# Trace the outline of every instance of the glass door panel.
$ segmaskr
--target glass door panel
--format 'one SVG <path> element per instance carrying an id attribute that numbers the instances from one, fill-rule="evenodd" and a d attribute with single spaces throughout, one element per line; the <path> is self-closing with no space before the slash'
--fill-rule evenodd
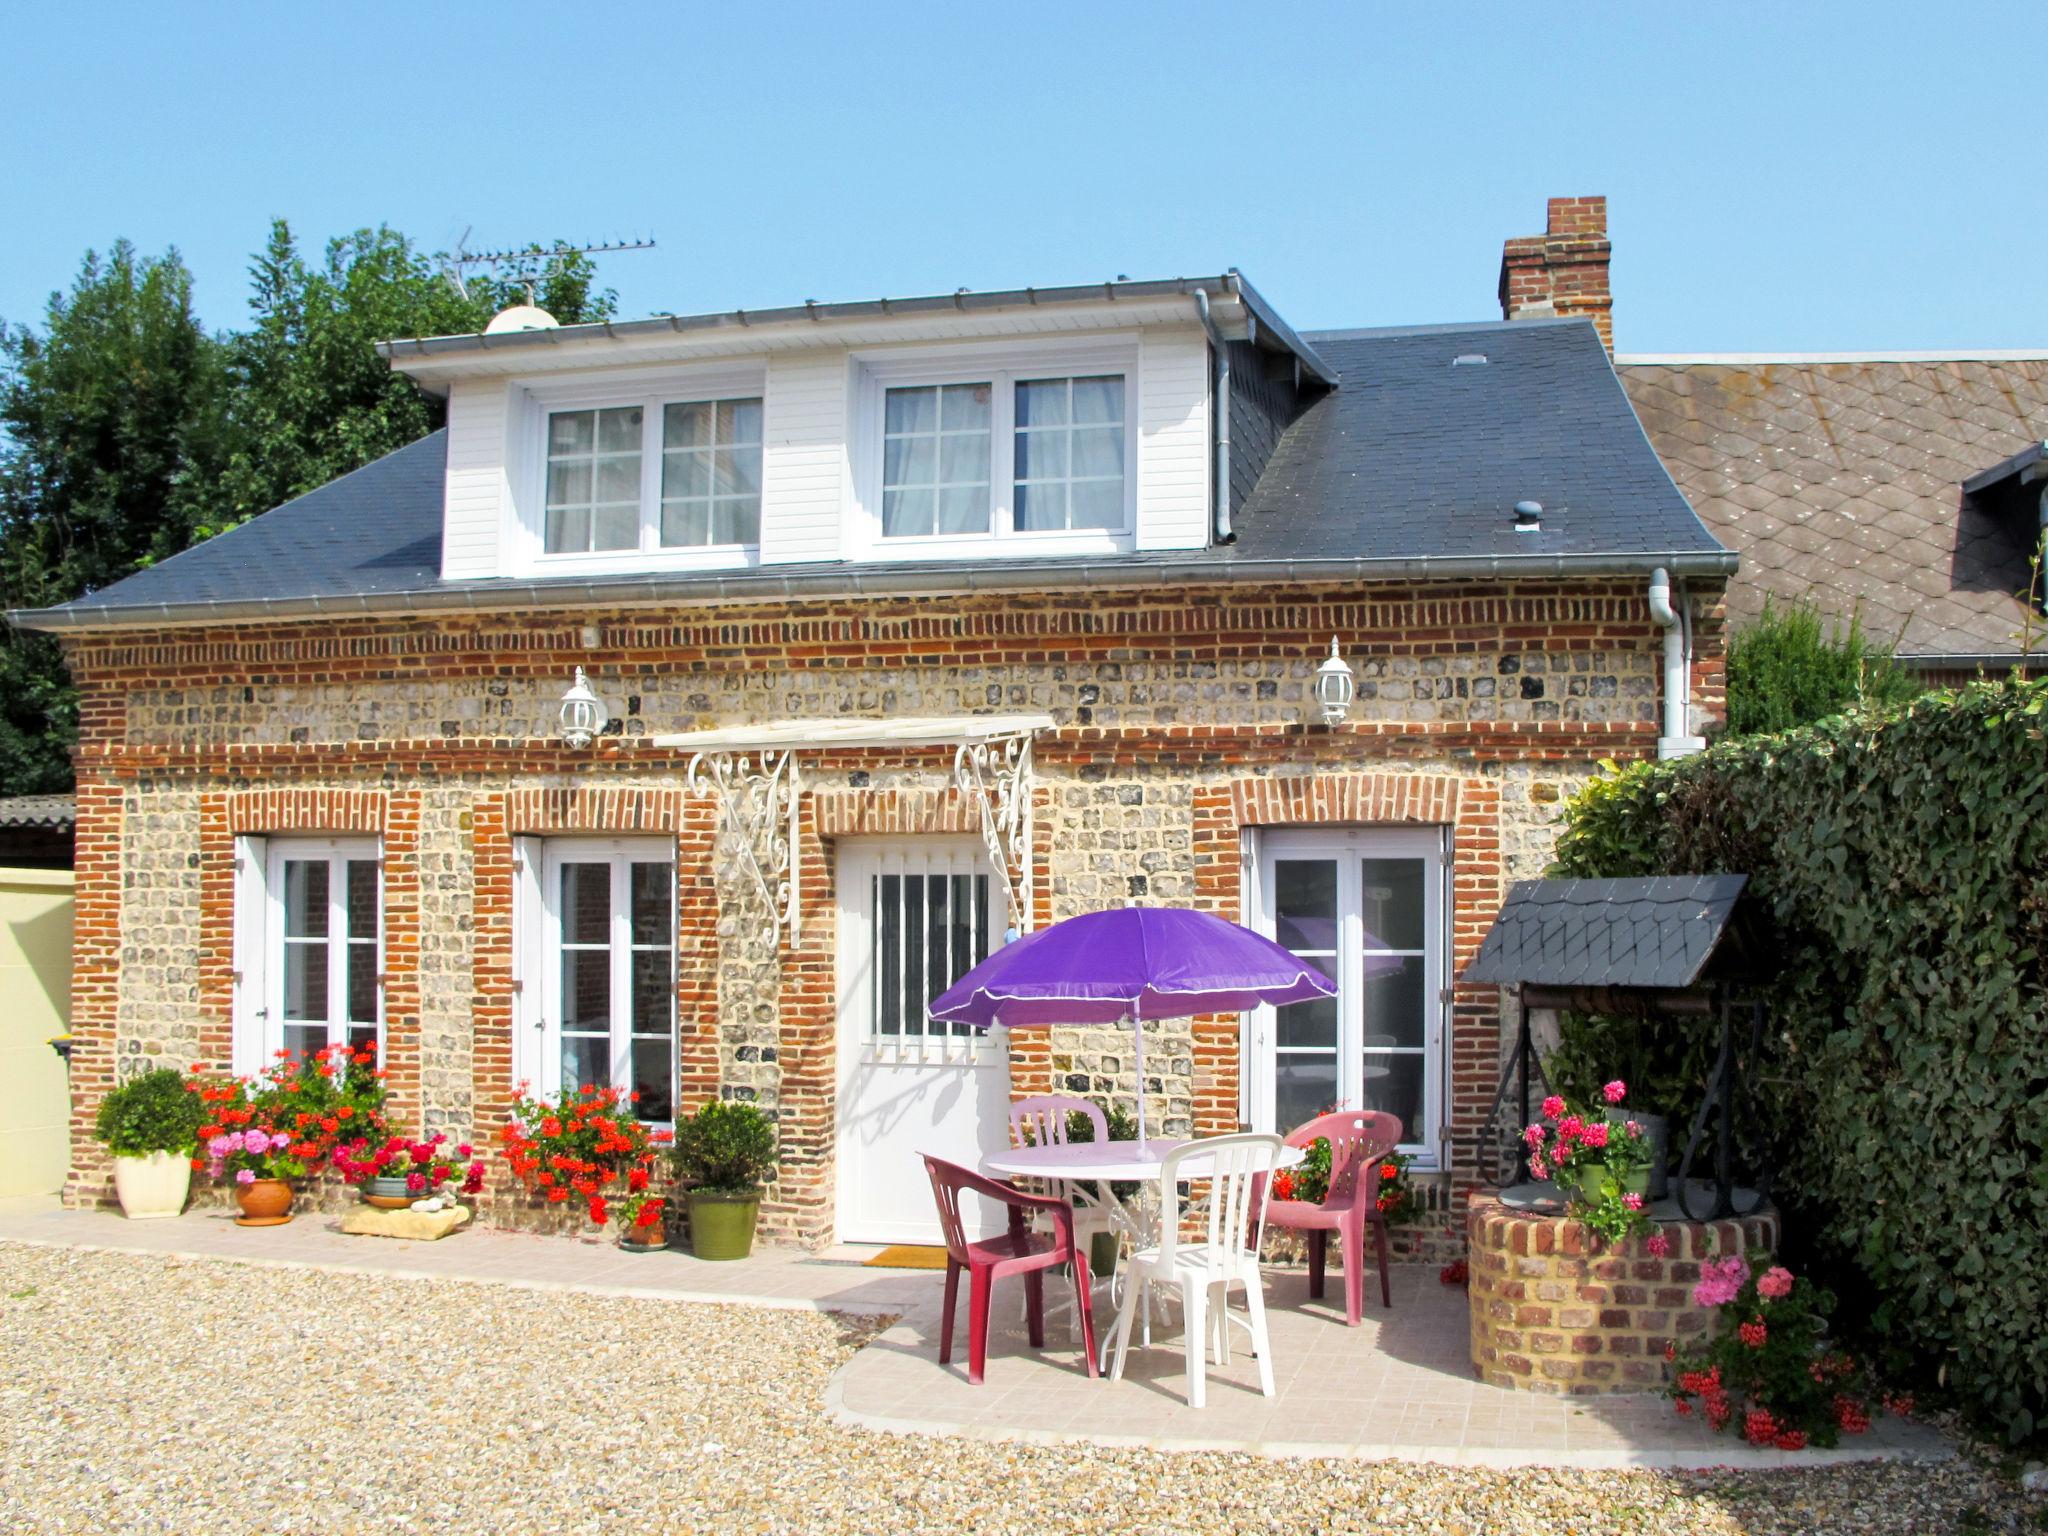
<path id="1" fill-rule="evenodd" d="M 1429 1024 L 1426 894 L 1431 887 L 1425 858 L 1364 858 L 1359 865 L 1361 1049 L 1361 1104 L 1367 1109 L 1392 1113 L 1403 1121 L 1405 1144 L 1418 1144 L 1426 1139 L 1424 1063 Z"/>
<path id="2" fill-rule="evenodd" d="M 1273 1048 L 1274 1124 L 1286 1131 L 1335 1106 L 1341 1097 L 1341 997 L 1291 1004 L 1275 1011 Z M 1272 884 L 1276 938 L 1283 947 L 1329 976 L 1338 972 L 1340 916 L 1340 862 L 1333 858 L 1282 858 L 1274 863 Z"/>
<path id="3" fill-rule="evenodd" d="M 632 1096 L 635 1114 L 643 1121 L 666 1122 L 674 1119 L 676 1082 L 674 860 L 673 847 L 659 843 L 572 839 L 549 842 L 543 858 L 543 938 L 548 947 L 545 990 L 538 1026 L 542 1032 L 542 1091 L 604 1086 Z"/>

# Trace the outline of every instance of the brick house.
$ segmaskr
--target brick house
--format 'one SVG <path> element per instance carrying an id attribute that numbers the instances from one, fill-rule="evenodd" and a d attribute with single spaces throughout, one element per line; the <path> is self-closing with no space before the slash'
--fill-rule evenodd
<path id="1" fill-rule="evenodd" d="M 1338 1097 L 1395 1110 L 1438 1192 L 1472 1184 L 1472 1142 L 1498 1073 L 1498 995 L 1454 984 L 1512 878 L 1541 871 L 1557 804 L 1607 758 L 1687 751 L 1719 706 L 1722 592 L 1736 561 L 1698 521 L 1647 444 L 1593 324 L 1577 319 L 1297 334 L 1237 275 L 564 326 L 512 310 L 483 335 L 390 343 L 389 361 L 447 404 L 445 429 L 203 545 L 67 606 L 14 617 L 61 636 L 80 692 L 72 1201 L 107 1199 L 107 1169 L 88 1127 L 107 1086 L 149 1063 L 252 1069 L 279 1049 L 376 1038 L 402 1123 L 488 1135 L 516 1083 L 617 1082 L 656 1120 L 720 1094 L 758 1101 L 778 1116 L 784 1154 L 764 1229 L 794 1243 L 931 1236 L 917 1148 L 968 1158 L 1001 1139 L 1008 1096 L 1055 1088 L 1128 1098 L 1128 1041 L 1111 1030 L 964 1039 L 926 1026 L 922 1004 L 1008 932 L 1123 901 L 1201 904 L 1278 935 L 1340 980 L 1336 1006 L 1159 1024 L 1146 1049 L 1158 1119 L 1180 1134 L 1290 1125 Z M 1348 718 L 1325 725 L 1312 688 L 1333 641 L 1357 678 Z M 564 738 L 561 701 L 579 667 L 610 719 L 587 745 Z"/>

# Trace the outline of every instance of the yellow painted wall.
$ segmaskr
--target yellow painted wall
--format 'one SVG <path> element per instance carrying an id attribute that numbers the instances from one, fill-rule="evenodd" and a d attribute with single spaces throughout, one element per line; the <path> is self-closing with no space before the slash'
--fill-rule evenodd
<path id="1" fill-rule="evenodd" d="M 68 1168 L 69 1094 L 64 1064 L 46 1042 L 68 1029 L 73 919 L 73 876 L 69 871 L 0 868 L 0 1197 L 53 1192 L 61 1188 Z"/>

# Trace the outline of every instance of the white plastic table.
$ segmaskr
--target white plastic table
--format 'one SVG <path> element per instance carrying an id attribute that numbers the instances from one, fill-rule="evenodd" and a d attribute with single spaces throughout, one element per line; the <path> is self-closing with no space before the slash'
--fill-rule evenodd
<path id="1" fill-rule="evenodd" d="M 1069 1184 L 1084 1204 L 1105 1214 L 1112 1230 L 1130 1238 L 1134 1251 L 1151 1245 L 1157 1238 L 1158 1211 L 1156 1201 L 1159 1179 L 1167 1157 L 1186 1141 L 1153 1137 L 1145 1141 L 1070 1142 L 1017 1147 L 984 1155 L 983 1170 L 993 1176 L 1030 1178 Z M 1188 1179 L 1206 1178 L 1213 1171 L 1208 1159 L 1198 1156 L 1182 1161 L 1179 1171 Z M 1118 1198 L 1112 1187 L 1115 1182 L 1135 1182 L 1140 1186 L 1135 1207 Z M 1278 1167 L 1294 1167 L 1306 1158 L 1305 1148 L 1281 1147 Z M 1118 1265 L 1109 1278 L 1112 1304 L 1121 1305 L 1122 1266 Z M 1145 1338 L 1149 1344 L 1150 1317 L 1144 1319 Z M 1108 1339 L 1103 1339 L 1103 1353 L 1106 1359 Z"/>

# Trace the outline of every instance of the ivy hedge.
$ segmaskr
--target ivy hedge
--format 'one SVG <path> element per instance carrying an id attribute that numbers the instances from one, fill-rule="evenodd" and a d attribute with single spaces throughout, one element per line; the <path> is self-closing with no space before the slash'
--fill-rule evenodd
<path id="1" fill-rule="evenodd" d="M 1773 1161 L 1789 1237 L 1850 1301 L 1891 1364 L 1939 1374 L 1965 1405 L 2018 1440 L 2048 1429 L 2048 681 L 1988 683 L 1772 735 L 1726 741 L 1688 759 L 1634 766 L 1596 781 L 1568 808 L 1554 873 L 1582 877 L 1743 871 L 1778 944 L 1768 963 L 1769 1042 L 1753 1070 L 1758 1148 Z M 1645 1024 L 1666 1071 L 1684 1075 L 1699 1045 L 1679 1024 Z"/>

